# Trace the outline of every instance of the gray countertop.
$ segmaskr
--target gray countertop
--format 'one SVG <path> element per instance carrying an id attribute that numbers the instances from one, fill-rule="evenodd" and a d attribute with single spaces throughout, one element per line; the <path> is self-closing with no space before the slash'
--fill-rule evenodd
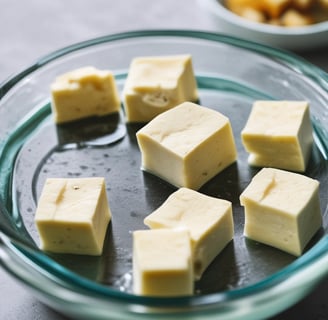
<path id="1" fill-rule="evenodd" d="M 160 0 L 156 1 L 138 0 L 122 0 L 118 1 L 106 0 L 83 1 L 77 0 L 63 1 L 31 0 L 27 1 L 11 0 L 0 0 L 0 82 L 23 69 L 44 55 L 67 45 L 103 35 L 139 29 L 193 29 L 209 31 L 218 31 L 205 12 L 200 9 L 195 0 Z M 23 319 L 28 320 L 37 319 L 58 320 L 67 318 L 50 309 L 35 299 L 26 288 L 0 269 L 0 319 L 5 320 Z M 291 308 L 273 318 L 290 320 L 297 319 L 314 319 L 321 320 L 328 319 L 328 277 L 310 295 Z M 328 48 L 296 52 L 296 53 L 328 72 Z"/>

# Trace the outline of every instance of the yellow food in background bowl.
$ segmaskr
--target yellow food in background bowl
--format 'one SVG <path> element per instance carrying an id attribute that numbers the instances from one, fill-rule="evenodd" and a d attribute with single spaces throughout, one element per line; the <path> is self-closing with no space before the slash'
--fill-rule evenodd
<path id="1" fill-rule="evenodd" d="M 327 20 L 328 16 L 328 0 L 265 0 L 261 1 L 251 0 L 225 0 L 224 5 L 235 14 L 255 22 L 265 23 L 275 25 L 289 27 L 295 27 L 304 26 Z"/>
<path id="2" fill-rule="evenodd" d="M 328 45 L 328 1 L 326 0 L 266 0 L 261 1 L 251 0 L 198 0 L 199 4 L 208 14 L 217 28 L 218 32 L 261 43 L 290 50 L 295 50 L 314 49 L 320 47 L 324 47 Z"/>

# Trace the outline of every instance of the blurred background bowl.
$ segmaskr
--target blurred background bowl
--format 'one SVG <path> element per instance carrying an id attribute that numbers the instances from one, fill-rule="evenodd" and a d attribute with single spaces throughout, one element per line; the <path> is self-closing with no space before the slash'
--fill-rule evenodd
<path id="1" fill-rule="evenodd" d="M 273 46 L 293 50 L 298 50 L 311 49 L 321 47 L 328 46 L 328 20 L 322 22 L 300 27 L 288 27 L 265 24 L 251 21 L 232 12 L 224 6 L 224 0 L 198 0 L 201 7 L 206 11 L 207 11 L 217 26 L 219 32 L 243 38 L 249 40 L 262 43 Z"/>

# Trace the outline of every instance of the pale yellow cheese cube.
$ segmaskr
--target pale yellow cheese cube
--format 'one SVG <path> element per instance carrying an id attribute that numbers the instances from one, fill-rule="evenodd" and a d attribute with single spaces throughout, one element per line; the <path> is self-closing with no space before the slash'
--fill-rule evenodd
<path id="1" fill-rule="evenodd" d="M 192 59 L 190 55 L 178 55 L 172 56 L 139 57 L 134 59 L 131 64 L 123 92 L 123 97 L 125 108 L 127 122 L 148 122 L 159 114 L 174 107 L 179 104 L 185 101 L 192 101 L 196 102 L 198 98 L 197 86 L 192 65 Z"/>
<path id="2" fill-rule="evenodd" d="M 304 172 L 310 157 L 313 143 L 312 127 L 310 117 L 309 104 L 304 101 L 256 101 L 253 106 L 251 113 L 245 126 L 241 134 L 243 144 L 245 148 L 250 154 L 248 160 L 250 165 L 262 167 L 273 167 L 295 171 Z"/>
<path id="3" fill-rule="evenodd" d="M 254 176 L 251 182 L 243 192 L 240 197 L 240 202 L 245 208 L 245 224 L 244 233 L 246 237 L 277 248 L 297 256 L 301 255 L 306 245 L 322 225 L 322 220 L 319 197 L 319 182 L 303 175 L 278 169 L 268 168 L 263 168 L 258 174 Z"/>
<path id="4" fill-rule="evenodd" d="M 161 114 L 151 121 L 137 132 L 137 139 L 142 155 L 142 165 L 143 169 L 152 173 L 178 187 L 186 187 L 194 189 L 198 189 L 204 184 L 236 160 L 237 154 L 235 144 L 229 119 L 220 113 L 211 109 L 203 107 L 190 102 L 186 102 Z"/>
<path id="5" fill-rule="evenodd" d="M 193 284 L 194 280 L 193 276 L 192 257 L 191 246 L 189 232 L 186 230 L 177 230 L 163 229 L 161 230 L 138 230 L 133 233 L 133 290 L 135 294 L 153 296 L 172 296 L 189 295 L 193 293 Z"/>
<path id="6" fill-rule="evenodd" d="M 204 195 L 196 191 L 185 188 L 181 188 L 175 192 L 155 211 L 145 218 L 144 223 L 152 229 L 165 228 L 185 228 L 190 231 L 193 253 L 193 259 L 195 278 L 199 279 L 207 267 L 213 260 L 233 238 L 234 228 L 232 213 L 232 204 L 228 201 Z"/>
<path id="7" fill-rule="evenodd" d="M 92 116 L 102 116 L 120 111 L 120 99 L 114 76 L 110 71 L 104 70 L 99 70 L 93 67 L 85 67 L 77 69 L 57 77 L 55 81 L 51 86 L 52 108 L 54 119 L 56 123 L 62 123 Z"/>
<path id="8" fill-rule="evenodd" d="M 41 248 L 46 251 L 62 253 L 66 253 L 92 255 L 99 255 L 102 253 L 104 240 L 108 224 L 111 218 L 111 214 L 107 199 L 105 184 L 104 178 L 78 178 L 74 179 L 54 178 L 48 178 L 45 183 L 38 203 L 35 218 L 36 225 L 39 233 L 41 244 Z"/>

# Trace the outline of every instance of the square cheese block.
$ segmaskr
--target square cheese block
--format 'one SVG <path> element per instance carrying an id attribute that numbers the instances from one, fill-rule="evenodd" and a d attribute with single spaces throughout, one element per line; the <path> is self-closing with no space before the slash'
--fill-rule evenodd
<path id="1" fill-rule="evenodd" d="M 92 116 L 101 116 L 120 111 L 120 99 L 114 76 L 110 71 L 104 70 L 99 70 L 93 67 L 86 67 L 77 69 L 57 77 L 55 81 L 51 86 L 52 106 L 53 115 L 56 123 L 62 123 L 80 119 Z"/>
<path id="2" fill-rule="evenodd" d="M 48 178 L 45 183 L 38 204 L 35 216 L 36 225 L 39 233 L 41 244 L 41 248 L 46 251 L 61 253 L 65 253 L 91 255 L 99 255 L 102 253 L 104 240 L 108 224 L 111 219 L 111 214 L 107 199 L 105 184 L 104 178 L 78 178 L 76 179 Z"/>
<path id="3" fill-rule="evenodd" d="M 145 218 L 144 223 L 152 229 L 165 228 L 185 228 L 189 230 L 192 243 L 195 279 L 199 279 L 207 267 L 213 260 L 233 238 L 234 232 L 234 227 L 232 213 L 232 204 L 228 201 L 204 195 L 196 191 L 186 188 L 182 188 L 170 195 L 168 199 L 155 211 Z"/>
<path id="4" fill-rule="evenodd" d="M 253 106 L 250 116 L 241 134 L 243 144 L 246 150 L 250 153 L 248 161 L 250 165 L 262 167 L 273 167 L 293 171 L 304 172 L 310 157 L 312 148 L 313 141 L 312 128 L 308 103 L 304 101 L 256 101 Z"/>
<path id="5" fill-rule="evenodd" d="M 179 104 L 185 101 L 192 101 L 196 102 L 198 98 L 197 86 L 192 65 L 192 59 L 190 55 L 178 55 L 172 56 L 139 57 L 134 59 L 131 64 L 123 92 L 123 97 L 125 108 L 127 122 L 148 122 L 159 114 L 174 107 Z"/>
<path id="6" fill-rule="evenodd" d="M 170 296 L 189 295 L 193 293 L 193 280 L 192 253 L 189 232 L 186 230 L 180 230 L 162 229 L 160 230 L 138 230 L 133 233 L 133 289 L 134 293 L 139 295 L 160 296 Z"/>
<path id="7" fill-rule="evenodd" d="M 142 168 L 178 187 L 185 187 L 193 189 L 198 189 L 204 184 L 236 160 L 237 154 L 231 126 L 229 119 L 217 111 L 189 102 L 185 102 L 176 107 L 161 114 L 151 121 L 137 132 L 137 138 L 142 156 Z"/>
<path id="8" fill-rule="evenodd" d="M 245 208 L 245 225 L 244 232 L 245 236 L 256 241 L 272 246 L 297 256 L 301 255 L 306 245 L 322 225 L 322 219 L 318 192 L 319 186 L 318 181 L 300 174 L 272 168 L 263 168 L 259 173 L 254 176 L 251 182 L 243 192 L 240 197 L 240 202 Z"/>

